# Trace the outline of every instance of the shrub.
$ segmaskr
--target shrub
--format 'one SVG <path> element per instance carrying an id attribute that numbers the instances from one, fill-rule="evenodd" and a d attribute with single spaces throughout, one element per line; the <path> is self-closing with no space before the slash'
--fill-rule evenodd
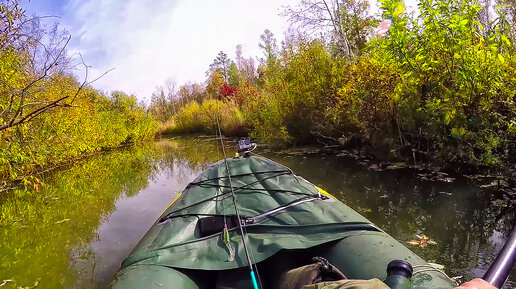
<path id="1" fill-rule="evenodd" d="M 220 125 L 222 133 L 227 136 L 245 135 L 246 131 L 242 113 L 233 100 L 224 101 L 213 99 L 206 99 L 200 104 L 195 101 L 190 102 L 181 108 L 178 112 L 169 122 L 172 126 L 166 129 L 167 133 L 173 134 L 192 133 L 216 134 L 217 130 L 217 119 Z"/>

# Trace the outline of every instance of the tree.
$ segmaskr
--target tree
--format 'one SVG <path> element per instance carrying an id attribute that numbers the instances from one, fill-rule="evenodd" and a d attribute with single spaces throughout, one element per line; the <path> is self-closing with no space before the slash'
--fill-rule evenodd
<path id="1" fill-rule="evenodd" d="M 236 60 L 237 66 L 240 70 L 243 65 L 244 57 L 243 58 L 242 46 L 243 45 L 239 44 L 235 47 Z"/>
<path id="2" fill-rule="evenodd" d="M 214 72 L 216 71 L 220 73 L 226 83 L 228 81 L 229 77 L 228 73 L 232 62 L 231 61 L 226 54 L 222 51 L 220 51 L 214 60 L 212 64 L 210 64 L 210 72 Z"/>
<path id="3" fill-rule="evenodd" d="M 262 58 L 260 61 L 263 64 L 269 64 L 277 59 L 278 48 L 277 45 L 277 41 L 273 34 L 270 30 L 266 29 L 265 29 L 263 34 L 260 37 L 261 43 L 259 43 L 259 47 L 263 50 L 265 55 L 265 59 Z"/>
<path id="4" fill-rule="evenodd" d="M 241 46 L 240 44 L 236 46 L 236 64 L 239 72 L 242 79 L 241 78 L 242 81 L 251 82 L 255 82 L 257 77 L 257 76 L 254 59 L 252 57 L 248 58 L 244 58 L 243 56 L 242 49 L 242 44 Z"/>
<path id="5" fill-rule="evenodd" d="M 228 84 L 233 87 L 237 87 L 240 85 L 241 79 L 240 73 L 238 69 L 236 64 L 233 62 L 232 61 L 228 74 Z"/>
<path id="6" fill-rule="evenodd" d="M 344 9 L 341 9 L 341 25 L 344 32 L 348 37 L 351 50 L 356 54 L 360 54 L 367 42 L 367 37 L 371 32 L 371 28 L 377 21 L 372 16 L 368 15 L 370 6 L 368 0 L 344 0 L 342 3 Z"/>
<path id="7" fill-rule="evenodd" d="M 168 120 L 171 116 L 175 114 L 176 110 L 174 99 L 174 93 L 169 90 L 169 92 L 167 95 L 162 87 L 157 87 L 156 91 L 152 94 L 151 99 L 150 111 L 153 116 L 157 119 L 163 122 Z"/>
<path id="8" fill-rule="evenodd" d="M 293 24 L 297 24 L 301 29 L 311 33 L 325 33 L 336 49 L 337 54 L 344 56 L 350 57 L 359 52 L 364 46 L 368 32 L 368 28 L 374 23 L 374 18 L 368 15 L 369 4 L 367 0 L 303 0 L 295 8 L 287 7 L 283 14 L 289 17 L 289 21 Z"/>
<path id="9" fill-rule="evenodd" d="M 29 18 L 21 7 L 18 0 L 4 0 L 0 5 L 0 61 L 3 65 L 0 69 L 0 132 L 33 120 L 40 115 L 55 108 L 64 107 L 71 107 L 81 91 L 83 87 L 93 82 L 88 82 L 88 66 L 80 59 L 86 70 L 86 77 L 80 86 L 69 81 L 70 86 L 57 93 L 49 90 L 51 86 L 70 75 L 70 65 L 71 59 L 66 56 L 66 48 L 71 38 L 66 31 L 60 31 L 56 25 L 51 31 L 45 30 L 40 24 L 41 17 Z"/>
<path id="10" fill-rule="evenodd" d="M 210 76 L 207 83 L 206 87 L 206 91 L 209 97 L 214 98 L 220 98 L 220 92 L 222 87 L 225 82 L 220 72 L 216 71 L 213 71 Z"/>
<path id="11" fill-rule="evenodd" d="M 260 64 L 258 68 L 258 76 L 260 84 L 262 85 L 268 82 L 273 82 L 280 81 L 279 76 L 281 69 L 281 65 L 279 59 L 279 53 L 275 37 L 267 28 L 260 37 L 261 41 L 259 44 L 259 46 L 263 51 L 266 58 L 260 58 Z"/>
<path id="12" fill-rule="evenodd" d="M 205 91 L 203 86 L 199 84 L 195 83 L 191 84 L 186 84 L 181 86 L 178 93 L 178 99 L 181 103 L 181 106 L 184 106 L 186 103 L 194 101 L 201 103 L 202 101 L 205 97 Z"/>
<path id="13" fill-rule="evenodd" d="M 237 90 L 236 88 L 231 86 L 226 83 L 224 83 L 222 87 L 220 92 L 223 97 L 228 98 L 232 97 L 236 94 Z"/>

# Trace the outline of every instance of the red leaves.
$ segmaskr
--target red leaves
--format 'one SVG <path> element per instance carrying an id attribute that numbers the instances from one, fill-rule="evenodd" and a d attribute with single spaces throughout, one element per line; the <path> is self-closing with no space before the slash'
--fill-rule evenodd
<path id="1" fill-rule="evenodd" d="M 220 93 L 221 91 L 222 96 L 227 98 L 235 95 L 237 91 L 237 88 L 231 86 L 226 83 L 225 82 L 221 88 Z"/>

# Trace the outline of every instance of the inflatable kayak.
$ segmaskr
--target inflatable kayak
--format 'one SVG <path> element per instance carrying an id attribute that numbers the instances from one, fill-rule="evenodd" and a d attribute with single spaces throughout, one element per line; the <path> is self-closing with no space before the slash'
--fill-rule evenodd
<path id="1" fill-rule="evenodd" d="M 202 173 L 177 196 L 150 229 L 125 261 L 108 288 L 175 288 L 194 289 L 251 288 L 274 288 L 275 280 L 286 271 L 308 264 L 315 257 L 323 258 L 337 268 L 349 279 L 385 279 L 387 265 L 394 260 L 407 261 L 414 270 L 409 282 L 411 288 L 453 288 L 456 284 L 441 271 L 436 269 L 365 218 L 325 191 L 297 175 L 288 168 L 263 157 L 247 155 L 217 162 Z M 250 268 L 255 270 L 252 277 L 249 273 Z"/>

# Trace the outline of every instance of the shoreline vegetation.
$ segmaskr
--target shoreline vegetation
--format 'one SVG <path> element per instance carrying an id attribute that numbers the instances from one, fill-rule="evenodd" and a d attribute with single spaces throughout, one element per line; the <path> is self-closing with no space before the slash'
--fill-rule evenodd
<path id="1" fill-rule="evenodd" d="M 118 91 L 107 94 L 94 89 L 91 85 L 96 79 L 88 79 L 88 65 L 84 63 L 81 54 L 68 55 L 66 49 L 71 36 L 57 26 L 48 27 L 40 23 L 41 17 L 29 17 L 21 7 L 18 0 L 8 0 L 0 3 L 0 15 L 2 26 L 0 33 L 0 193 L 16 186 L 21 191 L 38 191 L 42 183 L 37 174 L 54 167 L 62 166 L 94 153 L 154 138 L 158 124 L 148 112 L 143 104 L 139 104 L 135 96 Z M 86 74 L 85 79 L 80 79 L 72 73 L 81 66 Z"/>
<path id="2" fill-rule="evenodd" d="M 222 50 L 210 65 L 204 82 L 178 86 L 170 82 L 154 91 L 150 104 L 138 103 L 135 96 L 119 91 L 107 94 L 92 88 L 90 79 L 81 80 L 72 73 L 78 65 L 88 69 L 81 56 L 73 57 L 65 53 L 70 36 L 56 27 L 49 29 L 40 24 L 39 18 L 29 18 L 16 0 L 10 0 L 1 5 L 0 16 L 8 25 L 0 38 L 0 93 L 0 191 L 15 182 L 28 190 L 38 190 L 41 181 L 34 175 L 48 168 L 61 165 L 93 153 L 152 139 L 159 135 L 215 134 L 217 120 L 226 136 L 249 135 L 276 149 L 313 145 L 343 149 L 357 156 L 366 155 L 380 167 L 403 161 L 409 165 L 445 168 L 464 174 L 484 174 L 498 179 L 502 176 L 508 180 L 503 187 L 513 197 L 515 184 L 508 181 L 516 179 L 516 105 L 514 101 L 516 90 L 516 6 L 507 1 L 420 0 L 415 11 L 406 8 L 402 0 L 380 0 L 381 15 L 371 16 L 368 0 L 318 1 L 303 0 L 296 7 L 286 7 L 283 13 L 297 29 L 288 30 L 280 44 L 268 29 L 260 37 L 261 57 L 245 57 L 241 45 L 237 45 L 233 60 Z M 16 31 L 25 31 L 21 37 Z"/>
<path id="3" fill-rule="evenodd" d="M 160 121 L 159 132 L 164 135 L 191 133 L 213 134 L 217 117 L 221 123 L 223 134 L 233 136 L 250 135 L 276 148 L 283 148 L 310 145 L 335 146 L 367 155 L 381 163 L 405 162 L 411 165 L 442 168 L 468 175 L 485 175 L 497 179 L 502 177 L 511 182 L 516 179 L 516 104 L 514 98 L 516 91 L 516 9 L 514 3 L 500 1 L 420 0 L 416 11 L 407 10 L 403 1 L 381 0 L 381 17 L 370 17 L 368 2 L 363 0 L 325 1 L 335 5 L 330 9 L 319 6 L 316 1 L 301 1 L 298 7 L 287 7 L 283 13 L 301 30 L 287 32 L 280 45 L 268 29 L 260 37 L 263 56 L 256 65 L 254 59 L 243 57 L 241 46 L 236 46 L 236 60 L 231 59 L 222 50 L 209 67 L 206 82 L 158 89 L 153 95 L 150 111 Z M 513 199 L 516 184 L 503 181 L 502 190 Z M 309 33 L 318 27 L 331 27 L 318 38 Z M 386 33 L 373 33 L 371 27 L 391 26 Z"/>

